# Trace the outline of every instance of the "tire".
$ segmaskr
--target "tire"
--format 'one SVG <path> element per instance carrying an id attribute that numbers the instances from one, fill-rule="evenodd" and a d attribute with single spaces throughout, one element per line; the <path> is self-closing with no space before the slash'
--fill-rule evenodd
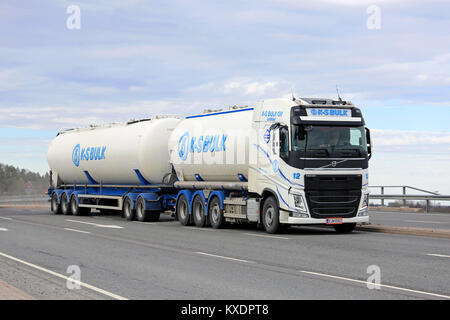
<path id="1" fill-rule="evenodd" d="M 135 219 L 136 210 L 134 209 L 133 208 L 133 204 L 131 199 L 127 197 L 124 202 L 122 210 L 123 214 L 123 216 L 126 220 L 131 221 Z"/>
<path id="2" fill-rule="evenodd" d="M 220 229 L 225 227 L 226 223 L 225 218 L 220 207 L 220 201 L 218 197 L 214 197 L 210 202 L 208 209 L 208 213 L 209 221 L 210 225 L 215 229 Z"/>
<path id="3" fill-rule="evenodd" d="M 356 225 L 356 223 L 343 223 L 345 224 L 333 225 L 333 227 L 337 233 L 350 233 L 355 229 Z"/>
<path id="4" fill-rule="evenodd" d="M 207 218 L 205 214 L 205 206 L 203 200 L 201 196 L 196 196 L 194 199 L 192 206 L 192 213 L 195 225 L 202 228 L 205 227 Z"/>
<path id="5" fill-rule="evenodd" d="M 141 222 L 145 222 L 150 220 L 150 212 L 145 210 L 145 200 L 141 197 L 140 196 L 137 200 L 136 205 L 136 216 L 137 220 Z"/>
<path id="6" fill-rule="evenodd" d="M 77 200 L 75 195 L 74 195 L 71 197 L 70 204 L 71 211 L 74 216 L 77 216 L 82 215 L 82 211 L 80 209 L 82 208 L 79 208 Z"/>
<path id="7" fill-rule="evenodd" d="M 58 215 L 62 213 L 61 208 L 61 206 L 59 202 L 58 201 L 58 196 L 56 192 L 52 194 L 51 203 L 51 210 L 53 214 Z"/>
<path id="8" fill-rule="evenodd" d="M 266 232 L 272 234 L 278 233 L 282 230 L 279 220 L 279 209 L 277 201 L 274 196 L 269 196 L 264 202 L 262 214 L 262 220 L 264 228 Z"/>
<path id="9" fill-rule="evenodd" d="M 66 193 L 63 193 L 61 197 L 61 210 L 64 215 L 69 215 L 73 212 L 71 212 L 70 203 Z"/>
<path id="10" fill-rule="evenodd" d="M 185 226 L 189 225 L 190 216 L 189 213 L 189 207 L 188 202 L 185 195 L 183 193 L 178 199 L 176 207 L 176 211 L 177 217 L 180 223 L 181 224 Z"/>

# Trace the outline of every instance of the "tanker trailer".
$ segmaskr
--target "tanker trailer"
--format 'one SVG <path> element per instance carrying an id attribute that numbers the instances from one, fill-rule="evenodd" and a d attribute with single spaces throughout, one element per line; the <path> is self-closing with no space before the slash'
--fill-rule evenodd
<path id="1" fill-rule="evenodd" d="M 57 137 L 51 142 L 47 155 L 47 159 L 51 170 L 51 185 L 49 191 L 51 198 L 51 209 L 53 213 L 71 214 L 76 215 L 89 213 L 91 209 L 108 210 L 122 210 L 125 218 L 132 220 L 136 216 L 141 221 L 149 220 L 154 221 L 159 220 L 159 213 L 164 210 L 173 210 L 175 206 L 172 183 L 174 178 L 168 156 L 167 147 L 169 136 L 179 122 L 180 118 L 167 116 L 157 116 L 152 119 L 133 121 L 123 124 L 115 124 L 67 130 L 58 133 Z"/>
<path id="2" fill-rule="evenodd" d="M 182 225 L 194 224 L 200 228 L 209 224 L 214 228 L 222 228 L 227 222 L 238 223 L 257 223 L 269 233 L 277 233 L 285 226 L 315 224 L 332 225 L 337 232 L 352 232 L 357 222 L 369 222 L 368 209 L 368 161 L 371 156 L 370 131 L 366 127 L 361 111 L 350 102 L 340 100 L 300 98 L 292 101 L 262 102 L 251 108 L 234 108 L 187 117 L 178 124 L 169 141 L 170 161 L 178 177 L 173 186 L 179 190 L 176 197 L 176 216 Z"/>

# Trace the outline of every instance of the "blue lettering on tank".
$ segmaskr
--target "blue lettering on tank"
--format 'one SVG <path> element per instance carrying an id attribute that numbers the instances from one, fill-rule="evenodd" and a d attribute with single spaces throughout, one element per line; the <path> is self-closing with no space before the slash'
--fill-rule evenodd
<path id="1" fill-rule="evenodd" d="M 226 151 L 226 141 L 229 135 L 223 134 L 208 135 L 197 137 L 190 137 L 189 132 L 185 132 L 180 138 L 178 144 L 178 154 L 181 160 L 186 160 L 189 153 L 199 152 L 215 152 Z"/>
<path id="2" fill-rule="evenodd" d="M 80 165 L 80 161 L 99 160 L 107 159 L 106 158 L 106 146 L 101 146 L 82 148 L 78 143 L 74 148 L 72 152 L 72 160 L 75 166 L 77 167 Z"/>

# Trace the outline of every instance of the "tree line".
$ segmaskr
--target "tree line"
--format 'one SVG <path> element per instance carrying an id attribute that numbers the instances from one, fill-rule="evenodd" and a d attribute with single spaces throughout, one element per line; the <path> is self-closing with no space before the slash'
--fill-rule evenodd
<path id="1" fill-rule="evenodd" d="M 41 176 L 41 174 L 9 165 L 1 164 L 0 162 L 0 195 L 12 195 L 35 194 L 43 194 L 48 189 L 49 185 L 49 174 L 48 172 Z"/>

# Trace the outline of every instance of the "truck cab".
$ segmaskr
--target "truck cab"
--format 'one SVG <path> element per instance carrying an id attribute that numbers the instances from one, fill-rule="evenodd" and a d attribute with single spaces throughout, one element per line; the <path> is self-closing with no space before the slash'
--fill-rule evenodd
<path id="1" fill-rule="evenodd" d="M 322 224 L 333 225 L 337 232 L 351 232 L 356 224 L 369 221 L 368 210 L 368 164 L 372 154 L 372 149 L 369 129 L 365 127 L 365 122 L 360 109 L 348 101 L 317 98 L 294 99 L 290 105 L 281 107 L 277 104 L 260 102 L 255 108 L 253 116 L 253 125 L 258 134 L 252 146 L 257 155 L 250 165 L 248 190 L 263 197 L 260 205 L 261 215 L 260 220 L 268 232 L 277 232 L 283 224 Z M 272 198 L 271 205 L 265 204 L 267 198 Z"/>

